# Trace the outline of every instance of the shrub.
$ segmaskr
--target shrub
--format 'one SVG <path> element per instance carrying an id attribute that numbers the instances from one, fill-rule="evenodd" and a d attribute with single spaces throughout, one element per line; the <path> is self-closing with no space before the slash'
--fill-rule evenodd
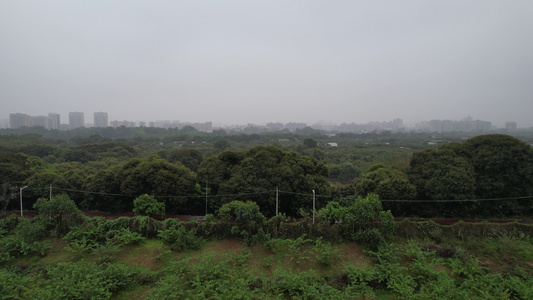
<path id="1" fill-rule="evenodd" d="M 386 244 L 386 240 L 385 239 L 381 233 L 377 228 L 371 228 L 360 231 L 353 235 L 353 239 L 358 242 L 361 243 L 366 246 L 371 250 L 374 251 L 378 250 L 380 246 Z"/>
<path id="2" fill-rule="evenodd" d="M 325 242 L 321 237 L 320 239 L 316 240 L 313 248 L 316 253 L 316 259 L 318 264 L 325 267 L 331 266 L 336 260 L 340 258 L 339 250 L 331 245 L 329 242 Z"/>
<path id="3" fill-rule="evenodd" d="M 238 224 L 231 228 L 232 235 L 242 237 L 246 245 L 250 245 L 254 243 L 253 235 L 260 234 L 258 240 L 265 240 L 264 230 L 262 234 L 258 232 L 265 224 L 265 216 L 260 212 L 259 207 L 255 202 L 247 201 L 248 202 L 236 201 L 231 202 L 223 205 L 219 210 L 219 214 L 225 221 L 232 221 Z"/>
<path id="4" fill-rule="evenodd" d="M 78 224 L 83 221 L 83 216 L 81 212 L 77 207 L 73 200 L 70 199 L 68 195 L 56 195 L 52 199 L 40 198 L 38 199 L 33 206 L 38 212 L 37 221 L 45 225 L 53 236 L 61 236 L 68 232 L 72 224 Z"/>
<path id="5" fill-rule="evenodd" d="M 163 230 L 160 230 L 158 236 L 163 239 L 166 244 L 168 244 L 173 251 L 181 252 L 187 250 L 196 250 L 200 249 L 204 241 L 203 238 L 196 236 L 193 230 L 188 230 L 178 221 L 174 219 L 168 219 L 163 222 Z"/>
<path id="6" fill-rule="evenodd" d="M 144 194 L 134 199 L 134 206 L 133 211 L 135 215 L 139 215 L 148 216 L 155 215 L 163 217 L 165 214 L 165 204 L 157 201 L 154 197 Z"/>
<path id="7" fill-rule="evenodd" d="M 32 289 L 25 294 L 25 298 L 32 299 L 108 299 L 115 293 L 129 286 L 154 282 L 155 278 L 155 274 L 146 270 L 121 264 L 98 265 L 94 263 L 60 263 L 56 265 L 45 267 L 44 272 L 45 276 L 39 277 L 41 284 L 38 288 Z"/>

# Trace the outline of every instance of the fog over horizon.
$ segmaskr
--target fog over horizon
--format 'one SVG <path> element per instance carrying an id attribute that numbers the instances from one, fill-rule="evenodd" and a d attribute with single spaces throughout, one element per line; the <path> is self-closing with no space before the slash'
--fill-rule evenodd
<path id="1" fill-rule="evenodd" d="M 516 121 L 519 127 L 533 127 L 533 1 L 461 1 L 237 1 L 22 1 L 6 0 L 0 2 L 0 119 L 9 118 L 10 112 L 46 116 L 50 111 L 61 114 L 62 123 L 68 123 L 68 112 L 85 112 L 85 123 L 92 123 L 92 113 L 101 111 L 109 113 L 109 120 L 149 121 L 164 120 L 234 124 L 281 122 L 363 123 L 401 118 L 407 124 L 434 119 L 460 120 L 468 116 L 500 126 L 507 121 Z"/>

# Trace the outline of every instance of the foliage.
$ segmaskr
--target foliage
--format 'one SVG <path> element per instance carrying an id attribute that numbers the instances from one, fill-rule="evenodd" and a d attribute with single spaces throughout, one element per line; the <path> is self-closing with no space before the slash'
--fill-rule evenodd
<path id="1" fill-rule="evenodd" d="M 124 224 L 117 226 L 118 223 L 114 221 L 108 221 L 100 217 L 96 217 L 88 220 L 82 224 L 72 228 L 64 238 L 70 243 L 66 248 L 76 254 L 92 253 L 104 255 L 103 260 L 110 261 L 114 253 L 123 245 L 136 244 L 143 242 L 146 239 L 138 233 L 130 230 L 129 224 Z"/>
<path id="2" fill-rule="evenodd" d="M 102 170 L 93 176 L 89 177 L 86 187 L 89 191 L 96 193 L 93 197 L 92 205 L 97 205 L 103 207 L 107 210 L 126 211 L 131 211 L 133 208 L 132 201 L 127 197 L 108 197 L 106 193 L 114 193 L 128 195 L 141 195 L 145 194 L 161 196 L 165 196 L 165 208 L 167 212 L 178 213 L 187 213 L 187 198 L 182 196 L 196 195 L 195 182 L 195 176 L 191 171 L 179 163 L 173 164 L 155 155 L 147 158 L 134 158 L 119 166 L 106 170 Z"/>
<path id="3" fill-rule="evenodd" d="M 182 252 L 188 250 L 196 250 L 200 249 L 204 241 L 201 237 L 196 236 L 193 230 L 188 230 L 178 221 L 174 219 L 168 219 L 163 222 L 163 229 L 159 231 L 159 237 L 165 241 L 165 243 L 169 245 L 172 250 L 178 252 Z"/>
<path id="4" fill-rule="evenodd" d="M 337 260 L 341 257 L 338 249 L 331 245 L 331 243 L 324 241 L 321 237 L 315 241 L 315 244 L 313 248 L 316 253 L 316 260 L 318 264 L 324 267 L 329 267 Z"/>
<path id="5" fill-rule="evenodd" d="M 239 151 L 225 151 L 204 161 L 198 171 L 198 181 L 203 182 L 208 181 L 213 195 L 246 194 L 246 198 L 235 196 L 223 198 L 223 203 L 235 200 L 251 200 L 257 203 L 264 215 L 271 216 L 275 211 L 275 193 L 267 195 L 268 191 L 278 189 L 286 192 L 280 200 L 279 210 L 291 216 L 296 216 L 300 208 L 309 206 L 309 193 L 314 189 L 318 195 L 326 196 L 330 194 L 330 187 L 326 180 L 328 169 L 314 158 L 303 156 L 294 152 L 287 152 L 273 146 L 256 146 L 245 152 Z"/>
<path id="6" fill-rule="evenodd" d="M 155 275 L 148 271 L 120 264 L 98 265 L 94 263 L 62 263 L 52 266 L 48 266 L 44 268 L 43 275 L 33 275 L 41 281 L 41 287 L 30 289 L 24 293 L 25 297 L 31 299 L 107 299 L 117 292 L 138 284 L 146 284 L 155 281 Z"/>
<path id="7" fill-rule="evenodd" d="M 38 213 L 38 220 L 43 223 L 44 223 L 57 235 L 62 235 L 68 232 L 68 227 L 73 223 L 80 223 L 82 219 L 82 214 L 74 202 L 65 194 L 53 196 L 52 199 L 40 198 L 36 201 L 33 207 Z"/>
<path id="8" fill-rule="evenodd" d="M 0 184 L 0 208 L 2 212 L 6 212 L 6 210 L 12 200 L 16 198 L 18 190 L 19 189 L 15 186 L 7 182 L 4 182 Z"/>
<path id="9" fill-rule="evenodd" d="M 315 139 L 310 138 L 306 138 L 305 140 L 304 138 L 303 145 L 304 145 L 309 148 L 316 148 L 318 145 L 317 141 L 313 140 Z"/>
<path id="10" fill-rule="evenodd" d="M 318 216 L 332 223 L 343 220 L 339 225 L 343 230 L 343 236 L 349 240 L 360 242 L 374 249 L 385 243 L 392 240 L 394 229 L 394 221 L 391 211 L 384 211 L 377 195 L 371 194 L 366 197 L 351 198 L 353 202 L 348 206 L 342 206 L 336 202 L 331 202 L 318 212 Z"/>
<path id="11" fill-rule="evenodd" d="M 259 206 L 254 202 L 249 201 L 245 202 L 236 200 L 223 205 L 219 210 L 219 216 L 225 219 L 223 220 L 236 222 L 236 225 L 232 229 L 232 234 L 243 238 L 247 244 L 251 244 L 253 240 L 253 235 L 264 235 L 264 232 L 262 228 L 265 224 L 265 218 L 259 209 Z M 266 237 L 262 237 L 261 239 L 266 239 Z"/>
<path id="12" fill-rule="evenodd" d="M 328 221 L 333 224 L 337 222 L 341 221 L 344 216 L 346 210 L 344 206 L 343 208 L 338 202 L 334 201 L 331 201 L 327 203 L 325 208 L 323 208 L 317 212 L 318 217 Z"/>
<path id="13" fill-rule="evenodd" d="M 484 240 L 475 239 L 470 235 L 458 236 L 454 234 L 444 236 L 448 227 L 429 222 L 421 224 L 419 229 L 426 234 L 424 239 L 412 239 L 402 242 L 402 237 L 396 237 L 400 243 L 388 244 L 380 226 L 388 227 L 390 213 L 380 210 L 371 226 L 365 221 L 352 237 L 367 243 L 366 252 L 374 261 L 364 267 L 347 266 L 343 269 L 338 267 L 343 258 L 339 253 L 339 247 L 320 238 L 313 240 L 304 234 L 292 239 L 268 239 L 262 242 L 269 253 L 257 247 L 247 247 L 224 254 L 212 252 L 205 254 L 192 252 L 181 254 L 168 262 L 169 257 L 159 261 L 165 263 L 158 272 L 114 262 L 118 259 L 121 245 L 136 243 L 144 239 L 129 229 L 139 217 L 108 220 L 101 218 L 87 219 L 85 223 L 73 228 L 66 237 L 75 251 L 81 251 L 79 256 L 69 256 L 69 260 L 83 258 L 78 262 L 43 264 L 34 259 L 35 266 L 13 267 L 9 260 L 3 260 L 5 267 L 0 269 L 0 290 L 7 298 L 40 299 L 78 299 L 115 297 L 118 293 L 140 286 L 145 286 L 143 297 L 150 299 L 201 298 L 224 299 L 262 299 L 285 298 L 310 299 L 349 299 L 367 297 L 380 297 L 418 299 L 454 299 L 458 298 L 473 299 L 530 299 L 533 292 L 530 284 L 533 274 L 524 262 L 531 261 L 531 237 L 523 231 L 514 230 L 507 224 L 496 224 L 494 228 L 486 231 Z M 49 234 L 44 223 L 16 218 L 11 218 L 0 223 L 5 235 L 0 241 L 3 250 L 11 249 L 24 254 L 39 254 L 38 247 L 32 241 L 46 242 Z M 196 223 L 187 223 L 188 231 L 183 223 L 175 219 L 168 219 L 161 223 L 160 238 L 174 250 L 196 249 L 197 242 L 202 240 L 195 235 L 195 229 L 201 226 Z M 356 206 L 362 211 L 373 211 L 376 205 L 373 198 Z M 489 270 L 487 259 L 499 265 Z M 265 255 L 258 261 L 253 252 Z M 339 224 L 320 223 L 329 226 L 343 226 Z M 378 242 L 371 240 L 377 237 L 383 238 Z M 461 230 L 467 230 L 467 225 L 461 225 Z M 517 262 L 509 262 L 515 255 Z M 94 255 L 85 256 L 83 251 Z"/>
<path id="14" fill-rule="evenodd" d="M 410 181 L 417 187 L 418 199 L 447 200 L 480 199 L 508 198 L 530 196 L 533 192 L 533 147 L 515 138 L 505 135 L 492 134 L 474 137 L 460 144 L 452 143 L 444 146 L 439 149 L 427 149 L 413 154 L 409 174 Z M 528 214 L 531 210 L 531 205 L 519 202 L 516 198 L 491 203 L 459 202 L 452 205 L 434 205 L 429 214 L 433 215 L 438 212 L 443 212 L 448 216 L 463 216 L 475 214 L 485 216 L 510 216 L 518 214 Z"/>
<path id="15" fill-rule="evenodd" d="M 27 163 L 29 157 L 21 153 L 0 152 L 0 182 L 21 182 L 25 180 L 32 175 L 35 171 L 31 170 L 30 166 Z"/>
<path id="16" fill-rule="evenodd" d="M 414 199 L 416 192 L 415 187 L 410 183 L 407 176 L 402 172 L 396 169 L 386 167 L 382 165 L 373 165 L 364 173 L 361 179 L 356 182 L 355 187 L 357 195 L 365 196 L 369 194 L 375 194 L 379 195 L 380 199 L 388 200 L 409 199 Z"/>
<path id="17" fill-rule="evenodd" d="M 203 160 L 203 155 L 199 150 L 195 149 L 178 149 L 171 152 L 166 159 L 172 163 L 180 162 L 181 163 L 195 173 L 197 171 L 200 165 Z"/>
<path id="18" fill-rule="evenodd" d="M 44 224 L 38 220 L 34 220 L 20 219 L 13 231 L 12 234 L 6 236 L 0 239 L 0 263 L 9 261 L 12 259 L 22 255 L 33 254 L 39 254 L 43 257 L 51 246 L 49 243 L 43 239 L 49 236 L 49 232 Z"/>
<path id="19" fill-rule="evenodd" d="M 134 199 L 134 205 L 133 212 L 137 215 L 151 216 L 152 215 L 161 216 L 165 216 L 165 204 L 157 201 L 154 197 L 144 194 Z"/>
<path id="20" fill-rule="evenodd" d="M 422 151 L 414 153 L 411 161 L 411 165 L 408 172 L 410 180 L 416 188 L 418 194 L 417 199 L 424 200 L 454 200 L 471 199 L 475 197 L 475 191 L 476 181 L 474 175 L 474 168 L 469 164 L 468 160 L 455 152 L 447 149 L 439 150 L 431 149 L 427 149 Z M 412 212 L 422 215 L 433 215 L 438 211 L 446 213 L 445 216 L 464 215 L 472 211 L 475 207 L 476 203 L 472 202 L 467 202 L 458 204 L 434 204 L 432 212 L 427 210 L 424 212 L 415 210 L 421 206 L 415 206 Z"/>
<path id="21" fill-rule="evenodd" d="M 0 233 L 7 235 L 0 240 L 0 262 L 6 262 L 21 255 L 38 254 L 44 257 L 48 250 L 52 247 L 46 238 L 52 236 L 58 236 L 68 232 L 72 222 L 81 222 L 81 214 L 71 199 L 65 195 L 59 195 L 54 197 L 50 201 L 41 198 L 34 205 L 39 214 L 34 219 L 10 218 L 3 220 Z"/>

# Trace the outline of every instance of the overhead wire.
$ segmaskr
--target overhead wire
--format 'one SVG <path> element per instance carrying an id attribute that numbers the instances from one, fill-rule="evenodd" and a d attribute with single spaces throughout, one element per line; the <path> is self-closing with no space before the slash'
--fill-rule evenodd
<path id="1" fill-rule="evenodd" d="M 419 200 L 407 199 L 380 199 L 381 202 L 413 203 L 441 203 L 464 202 L 475 202 L 496 201 L 519 200 L 526 200 L 528 199 L 533 200 L 533 196 L 522 196 L 518 197 L 495 198 L 477 199 L 423 199 Z M 157 198 L 200 198 L 235 197 L 256 195 L 272 193 L 276 193 L 276 190 L 266 190 L 262 191 L 245 193 L 206 195 L 153 195 Z M 107 196 L 130 197 L 138 197 L 142 195 L 134 195 L 110 193 L 99 192 L 95 192 L 80 190 L 62 188 L 58 187 L 54 187 L 54 190 L 61 190 L 69 192 L 83 193 Z M 303 196 L 313 196 L 313 194 L 286 191 L 278 190 L 279 193 Z M 315 194 L 315 197 L 320 198 L 333 198 L 332 196 Z"/>

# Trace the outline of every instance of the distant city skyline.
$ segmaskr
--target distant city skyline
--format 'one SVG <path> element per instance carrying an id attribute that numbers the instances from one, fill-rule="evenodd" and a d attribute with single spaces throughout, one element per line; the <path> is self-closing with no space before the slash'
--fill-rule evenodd
<path id="1" fill-rule="evenodd" d="M 11 128 L 41 126 L 47 129 L 60 129 L 65 130 L 83 127 L 149 127 L 172 128 L 181 128 L 185 126 L 191 126 L 200 131 L 210 132 L 214 129 L 221 128 L 245 128 L 255 134 L 254 127 L 259 132 L 263 129 L 270 131 L 288 129 L 292 130 L 307 127 L 328 131 L 351 132 L 365 132 L 375 130 L 397 130 L 404 129 L 431 132 L 447 132 L 460 131 L 487 132 L 497 128 L 511 130 L 522 129 L 515 121 L 509 120 L 501 126 L 495 125 L 491 121 L 475 119 L 470 116 L 458 120 L 440 119 L 425 120 L 414 124 L 404 124 L 404 119 L 398 118 L 388 121 L 375 121 L 363 123 L 351 122 L 334 123 L 330 122 L 315 122 L 311 123 L 301 122 L 277 122 L 237 124 L 214 124 L 210 121 L 206 122 L 184 122 L 177 120 L 144 120 L 140 121 L 120 120 L 113 120 L 109 122 L 108 112 L 94 112 L 92 122 L 85 122 L 84 112 L 69 112 L 68 124 L 60 123 L 60 113 L 50 113 L 46 116 L 33 116 L 22 113 L 10 113 L 9 126 L 1 126 Z"/>
<path id="2" fill-rule="evenodd" d="M 495 127 L 505 127 L 506 122 L 516 122 L 519 128 L 528 128 L 533 127 L 533 116 L 531 122 L 521 122 L 516 119 L 505 119 L 501 118 L 494 120 L 478 117 L 474 114 L 470 115 L 460 115 L 457 117 L 427 118 L 421 116 L 415 119 L 405 119 L 400 116 L 396 116 L 389 119 L 382 118 L 373 120 L 367 118 L 363 119 L 343 120 L 328 120 L 324 119 L 308 120 L 304 118 L 296 118 L 293 120 L 281 120 L 275 119 L 271 120 L 246 122 L 230 121 L 226 122 L 206 119 L 201 118 L 196 120 L 186 116 L 186 114 L 168 118 L 146 117 L 141 116 L 137 118 L 117 117 L 128 115 L 124 113 L 115 114 L 107 112 L 104 110 L 94 110 L 84 111 L 78 110 L 85 114 L 85 123 L 94 125 L 93 114 L 101 112 L 106 112 L 108 116 L 108 124 L 113 121 L 143 122 L 158 121 L 176 121 L 189 123 L 200 122 L 211 122 L 218 127 L 226 126 L 252 124 L 262 125 L 279 122 L 284 123 L 297 122 L 311 124 L 329 124 L 356 123 L 387 122 L 397 118 L 402 119 L 405 126 L 409 127 L 413 127 L 417 124 L 425 121 L 438 120 L 446 120 L 459 121 L 468 118 L 472 118 L 475 120 L 486 120 L 491 122 Z M 48 115 L 48 111 L 39 111 L 35 113 L 21 112 L 10 112 L 0 119 L 9 119 L 10 113 L 23 113 L 33 116 Z M 61 124 L 69 124 L 68 117 L 71 112 L 57 113 L 57 110 L 53 112 L 63 117 Z"/>

